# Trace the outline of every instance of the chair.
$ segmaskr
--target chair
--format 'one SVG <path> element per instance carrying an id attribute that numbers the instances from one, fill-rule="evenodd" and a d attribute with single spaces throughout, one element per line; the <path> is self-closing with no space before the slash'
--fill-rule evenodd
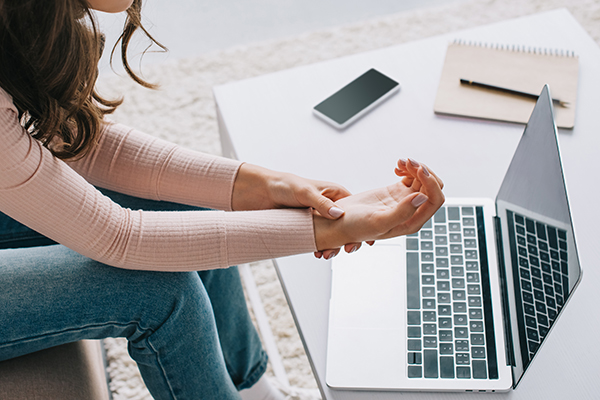
<path id="1" fill-rule="evenodd" d="M 84 340 L 62 345 L 12 359 L 0 362 L 0 399 L 13 400 L 29 400 L 33 399 L 56 400 L 109 400 L 111 396 L 108 387 L 102 343 L 98 340 Z"/>

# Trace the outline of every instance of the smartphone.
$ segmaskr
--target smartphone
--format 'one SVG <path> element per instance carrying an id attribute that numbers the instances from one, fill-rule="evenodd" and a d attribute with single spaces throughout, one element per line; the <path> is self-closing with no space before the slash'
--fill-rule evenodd
<path id="1" fill-rule="evenodd" d="M 313 112 L 319 117 L 339 129 L 343 129 L 350 125 L 376 106 L 395 93 L 399 91 L 399 83 L 374 69 L 371 69 L 366 72 L 314 107 Z"/>

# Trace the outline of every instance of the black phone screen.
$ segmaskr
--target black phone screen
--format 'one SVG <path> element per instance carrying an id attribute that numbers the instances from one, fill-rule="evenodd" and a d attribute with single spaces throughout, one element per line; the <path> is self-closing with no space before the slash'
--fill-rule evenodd
<path id="1" fill-rule="evenodd" d="M 371 69 L 314 107 L 315 109 L 332 120 L 341 125 L 343 124 L 378 100 L 380 98 L 399 85 L 397 82 L 374 69 Z"/>

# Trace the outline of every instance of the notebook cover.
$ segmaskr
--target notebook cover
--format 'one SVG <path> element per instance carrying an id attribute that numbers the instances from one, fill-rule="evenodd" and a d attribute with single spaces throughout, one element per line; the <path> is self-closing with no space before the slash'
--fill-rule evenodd
<path id="1" fill-rule="evenodd" d="M 530 99 L 515 95 L 461 84 L 460 78 L 531 93 L 540 93 L 545 84 L 549 85 L 552 97 L 569 103 L 568 108 L 555 104 L 555 116 L 557 126 L 563 128 L 574 128 L 578 75 L 578 57 L 571 53 L 550 50 L 522 48 L 507 46 L 493 46 L 460 42 L 455 42 L 448 46 L 444 65 L 434 106 L 435 113 L 526 124 L 536 103 L 536 99 Z"/>

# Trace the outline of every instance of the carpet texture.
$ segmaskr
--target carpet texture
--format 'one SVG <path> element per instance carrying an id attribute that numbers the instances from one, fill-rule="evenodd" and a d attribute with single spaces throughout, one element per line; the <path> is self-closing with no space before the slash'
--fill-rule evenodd
<path id="1" fill-rule="evenodd" d="M 397 44 L 562 7 L 567 8 L 598 44 L 600 41 L 600 0 L 466 0 L 442 6 L 411 11 L 344 26 L 307 33 L 297 37 L 229 49 L 192 58 L 166 62 L 162 64 L 144 67 L 141 72 L 145 78 L 161 85 L 158 91 L 147 90 L 122 77 L 102 76 L 98 84 L 99 92 L 106 96 L 125 96 L 125 101 L 112 118 L 117 121 L 193 149 L 215 154 L 221 152 L 212 88 L 217 85 L 289 68 Z M 287 391 L 289 399 L 320 399 L 317 387 L 271 261 L 252 263 L 251 267 L 291 386 Z M 128 357 L 125 339 L 106 339 L 111 385 L 114 400 L 151 399 L 141 379 L 135 363 Z"/>

